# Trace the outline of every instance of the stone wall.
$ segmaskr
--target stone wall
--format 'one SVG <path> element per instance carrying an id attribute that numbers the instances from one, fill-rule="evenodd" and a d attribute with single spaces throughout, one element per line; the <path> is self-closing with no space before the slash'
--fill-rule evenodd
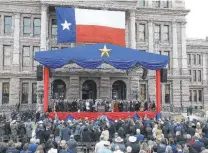
<path id="1" fill-rule="evenodd" d="M 79 94 L 80 88 L 79 90 L 80 84 L 80 80 L 79 76 L 70 76 L 70 89 L 69 87 L 70 93 L 70 98 L 73 99 L 79 99 L 79 98 L 80 92 Z"/>
<path id="2" fill-rule="evenodd" d="M 149 79 L 148 82 L 148 86 L 150 99 L 156 101 L 156 83 L 155 79 Z"/>
<path id="3" fill-rule="evenodd" d="M 187 107 L 191 105 L 189 101 L 189 79 L 183 79 L 181 82 L 181 88 L 182 98 L 182 102 L 183 106 Z"/>
<path id="4" fill-rule="evenodd" d="M 180 80 L 176 80 L 176 79 L 172 81 L 172 99 L 173 97 L 172 101 L 174 106 L 181 106 L 181 85 Z"/>
<path id="5" fill-rule="evenodd" d="M 20 95 L 20 79 L 18 78 L 11 78 L 10 81 L 10 103 L 8 104 L 13 105 L 14 105 L 18 103 L 20 100 L 19 93 Z"/>
<path id="6" fill-rule="evenodd" d="M 101 99 L 105 99 L 108 98 L 106 99 L 110 98 L 110 94 L 111 96 L 110 91 L 111 93 L 110 88 L 111 90 L 110 78 L 108 77 L 101 77 L 100 82 L 100 97 Z"/>
<path id="7" fill-rule="evenodd" d="M 24 0 L 15 1 L 11 0 L 1 0 L 1 5 L 0 12 L 4 12 L 5 15 L 13 15 L 14 31 L 10 37 L 5 36 L 0 38 L 0 90 L 2 78 L 11 79 L 10 84 L 10 98 L 11 104 L 17 104 L 20 100 L 20 80 L 36 78 L 34 69 L 30 69 L 27 73 L 31 73 L 30 78 L 21 71 L 21 62 L 22 47 L 23 45 L 36 46 L 40 46 L 42 50 L 45 50 L 55 46 L 62 47 L 63 44 L 57 44 L 56 39 L 50 37 L 50 30 L 51 16 L 46 4 L 41 7 L 41 2 L 47 4 L 53 4 L 53 6 L 66 5 L 73 5 L 85 7 L 89 6 L 91 7 L 107 9 L 110 8 L 116 10 L 122 10 L 128 12 L 126 16 L 126 37 L 127 47 L 131 47 L 130 34 L 131 29 L 130 22 L 129 10 L 136 10 L 136 23 L 144 23 L 146 26 L 145 42 L 141 42 L 137 38 L 137 49 L 144 49 L 153 52 L 155 51 L 154 36 L 154 24 L 158 22 L 164 24 L 170 24 L 170 28 L 172 26 L 172 22 L 183 23 L 185 22 L 185 17 L 188 11 L 184 9 L 184 0 L 177 0 L 172 3 L 172 9 L 150 9 L 136 9 L 137 0 L 125 2 L 121 2 L 113 0 L 107 4 L 104 2 L 84 2 L 72 0 L 73 1 L 62 0 L 62 2 L 53 0 L 42 0 L 38 1 Z M 138 88 L 139 82 L 139 77 L 122 75 L 118 76 L 115 73 L 113 78 L 109 78 L 105 76 L 101 76 L 100 79 L 99 94 L 100 98 L 111 97 L 112 83 L 113 81 L 121 79 L 127 84 L 127 98 L 134 98 L 134 91 Z M 42 34 L 41 32 L 41 37 L 35 37 L 32 35 L 28 37 L 23 37 L 22 30 L 23 30 L 22 21 L 23 17 L 22 14 L 28 17 L 41 17 L 45 19 L 41 24 Z M 69 77 L 65 81 L 67 85 L 67 98 L 80 98 L 80 76 L 75 74 L 66 76 Z M 3 45 L 12 45 L 13 51 L 11 60 L 13 65 L 10 72 L 3 72 Z M 155 99 L 155 72 L 151 71 L 153 74 L 148 82 L 149 91 L 151 99 Z M 41 103 L 43 96 L 43 82 L 37 82 L 38 89 L 37 93 L 38 101 L 37 108 L 43 108 Z M 166 44 L 160 44 L 160 49 L 172 52 L 172 41 Z M 177 99 L 180 92 L 173 82 L 173 100 L 179 103 Z M 184 90 L 183 95 L 187 98 L 186 92 L 188 87 L 181 85 Z M 177 84 L 182 79 L 174 75 Z M 149 1 L 147 7 L 152 7 L 151 1 Z M 1 26 L 0 32 L 4 34 L 3 26 Z M 3 15 L 0 19 L 4 24 Z M 137 25 L 137 29 L 136 38 L 139 34 Z M 172 40 L 172 34 L 170 31 L 170 40 Z M 187 82 L 182 82 L 185 86 Z M 203 91 L 206 93 L 207 89 Z M 183 33 L 182 37 L 186 33 Z M 177 51 L 181 53 L 181 50 Z M 59 77 L 62 78 L 61 74 Z M 86 78 L 87 73 L 85 75 Z M 174 9 L 179 8 L 181 9 Z"/>

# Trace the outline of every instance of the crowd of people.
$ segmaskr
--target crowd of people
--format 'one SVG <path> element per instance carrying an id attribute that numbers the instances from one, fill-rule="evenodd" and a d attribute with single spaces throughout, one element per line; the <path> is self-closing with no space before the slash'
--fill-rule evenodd
<path id="1" fill-rule="evenodd" d="M 0 125 L 0 135 L 1 139 L 0 148 L 0 153 L 77 153 L 82 152 L 87 153 L 91 152 L 96 153 L 208 153 L 208 123 L 203 121 L 193 120 L 188 119 L 180 121 L 172 119 L 150 119 L 146 115 L 144 119 L 136 120 L 129 117 L 126 119 L 121 119 L 113 121 L 109 121 L 106 116 L 101 116 L 95 121 L 86 119 L 84 120 L 76 120 L 60 121 L 56 115 L 54 119 L 47 118 L 47 114 L 41 115 L 39 112 L 36 116 L 36 127 L 30 119 L 23 121 L 18 118 L 16 120 L 2 121 Z"/>
<path id="2" fill-rule="evenodd" d="M 91 99 L 85 100 L 75 100 L 71 101 L 66 99 L 65 100 L 59 99 L 52 99 L 49 105 L 49 112 L 55 111 L 58 112 L 97 112 L 99 111 L 98 107 L 100 106 L 104 106 L 104 111 L 107 112 L 126 112 L 143 111 L 147 111 L 149 110 L 154 111 L 156 106 L 155 107 L 155 102 L 153 102 L 151 103 L 146 101 L 144 102 L 129 100 L 107 100 L 99 99 L 95 100 Z"/>

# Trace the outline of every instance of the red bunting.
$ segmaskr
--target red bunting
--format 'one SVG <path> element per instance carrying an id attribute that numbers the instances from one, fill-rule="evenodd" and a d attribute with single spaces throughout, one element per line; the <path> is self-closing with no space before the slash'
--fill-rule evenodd
<path id="1" fill-rule="evenodd" d="M 57 112 L 55 113 L 49 113 L 49 118 L 54 118 L 56 113 L 58 115 L 56 116 L 60 119 L 58 120 L 63 120 L 67 119 L 68 116 L 70 116 L 75 119 L 83 119 L 81 120 L 88 118 L 90 120 L 95 120 L 100 116 L 104 115 L 108 117 L 109 119 L 114 120 L 119 120 L 120 118 L 125 119 L 129 118 L 127 117 L 133 118 L 136 113 L 140 118 L 144 118 L 146 114 L 148 118 L 155 118 L 156 116 L 156 112 L 107 112 L 103 113 L 99 112 Z"/>

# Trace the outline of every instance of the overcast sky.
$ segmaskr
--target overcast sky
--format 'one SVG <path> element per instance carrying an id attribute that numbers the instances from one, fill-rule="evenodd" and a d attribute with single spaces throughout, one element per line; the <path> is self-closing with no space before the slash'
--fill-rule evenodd
<path id="1" fill-rule="evenodd" d="M 185 0 L 186 4 L 186 8 L 191 10 L 187 17 L 187 38 L 194 38 L 205 39 L 207 36 L 208 38 L 208 0 Z"/>

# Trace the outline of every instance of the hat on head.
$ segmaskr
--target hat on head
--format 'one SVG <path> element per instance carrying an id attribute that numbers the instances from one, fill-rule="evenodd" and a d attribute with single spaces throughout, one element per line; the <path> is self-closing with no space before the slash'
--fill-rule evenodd
<path id="1" fill-rule="evenodd" d="M 117 137 L 115 140 L 115 142 L 123 142 L 123 139 L 121 137 Z"/>
<path id="2" fill-rule="evenodd" d="M 129 141 L 133 143 L 136 142 L 137 138 L 134 136 L 130 136 L 129 139 Z"/>
<path id="3" fill-rule="evenodd" d="M 42 120 L 37 123 L 42 124 L 43 124 L 43 121 Z"/>
<path id="4" fill-rule="evenodd" d="M 70 138 L 71 140 L 74 139 L 74 135 L 71 135 Z"/>
<path id="5" fill-rule="evenodd" d="M 104 145 L 106 146 L 110 146 L 110 142 L 108 141 L 104 141 Z"/>

